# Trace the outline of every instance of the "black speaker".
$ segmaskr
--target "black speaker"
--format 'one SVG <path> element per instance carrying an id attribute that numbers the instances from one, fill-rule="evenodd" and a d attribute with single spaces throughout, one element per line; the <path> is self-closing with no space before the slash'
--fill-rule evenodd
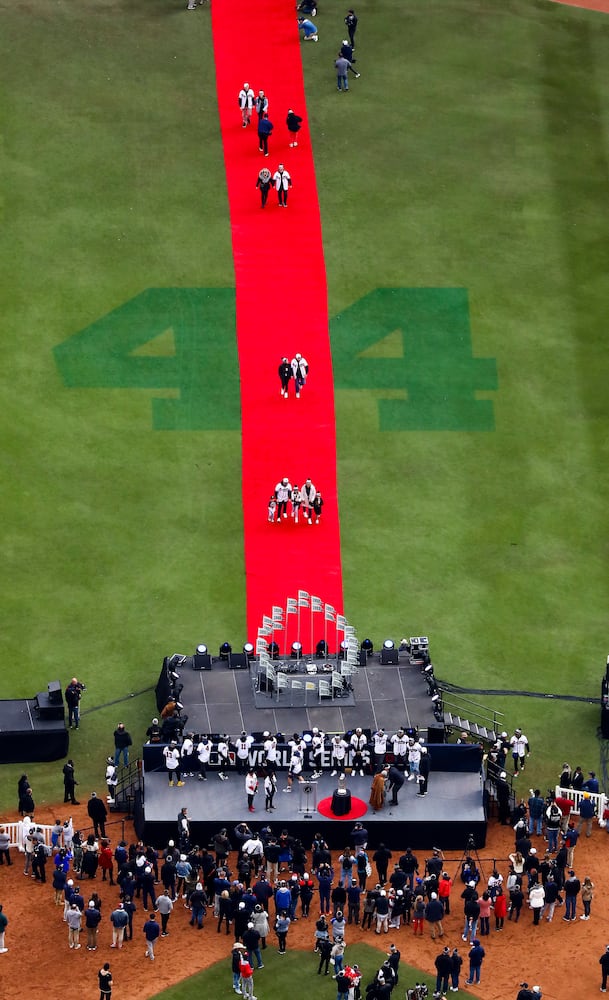
<path id="1" fill-rule="evenodd" d="M 228 656 L 228 660 L 227 664 L 229 668 L 234 670 L 239 669 L 248 669 L 248 659 L 246 653 L 230 653 Z"/>
<path id="2" fill-rule="evenodd" d="M 367 664 L 367 654 L 365 650 L 360 650 L 358 653 L 358 662 L 359 666 L 365 667 Z"/>
<path id="3" fill-rule="evenodd" d="M 609 710 L 605 707 L 601 707 L 601 730 L 603 739 L 609 739 Z"/>
<path id="4" fill-rule="evenodd" d="M 427 744 L 443 744 L 445 741 L 445 727 L 442 725 L 435 726 L 431 725 L 428 727 Z"/>
<path id="5" fill-rule="evenodd" d="M 383 665 L 397 665 L 399 661 L 399 653 L 398 649 L 387 649 L 383 648 L 381 651 L 381 655 L 380 662 Z"/>
<path id="6" fill-rule="evenodd" d="M 56 705 L 61 705 L 63 702 L 63 696 L 60 682 L 57 680 L 48 683 L 48 695 L 50 703 Z"/>
<path id="7" fill-rule="evenodd" d="M 195 653 L 193 657 L 192 667 L 194 671 L 211 670 L 212 668 L 212 659 L 210 654 L 206 653 Z"/>
<path id="8" fill-rule="evenodd" d="M 35 701 L 35 706 L 39 720 L 59 720 L 63 721 L 65 716 L 63 703 L 59 704 L 55 704 L 51 703 L 48 691 L 37 693 Z"/>

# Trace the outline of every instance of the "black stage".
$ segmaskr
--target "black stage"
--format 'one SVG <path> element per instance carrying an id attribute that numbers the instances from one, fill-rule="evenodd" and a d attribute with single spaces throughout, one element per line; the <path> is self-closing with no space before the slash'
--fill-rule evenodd
<path id="1" fill-rule="evenodd" d="M 278 772 L 278 790 L 275 800 L 276 811 L 271 814 L 265 812 L 262 785 L 255 801 L 255 814 L 248 814 L 243 777 L 232 772 L 228 781 L 221 781 L 216 773 L 208 772 L 208 781 L 185 777 L 183 787 L 170 787 L 164 770 L 145 773 L 143 829 L 138 831 L 145 841 L 160 847 L 176 835 L 176 820 L 181 807 L 187 806 L 191 822 L 191 840 L 205 847 L 214 833 L 224 825 L 230 834 L 237 823 L 245 820 L 256 829 L 269 823 L 277 834 L 285 827 L 308 847 L 316 830 L 321 832 L 332 849 L 342 849 L 347 845 L 355 819 L 326 818 L 316 809 L 316 803 L 331 796 L 338 781 L 326 773 L 317 781 L 294 786 L 291 794 L 284 793 L 286 771 Z M 383 841 L 392 851 L 409 846 L 417 849 L 437 845 L 446 850 L 462 850 L 471 832 L 479 849 L 485 846 L 486 828 L 481 772 L 482 750 L 478 746 L 429 746 L 432 765 L 428 795 L 418 797 L 416 781 L 405 782 L 399 792 L 397 808 L 387 805 L 376 815 L 368 804 L 371 776 L 348 775 L 346 783 L 354 799 L 363 800 L 368 810 L 359 818 L 369 831 L 369 843 L 376 846 Z"/>
<path id="2" fill-rule="evenodd" d="M 49 698 L 46 693 L 41 693 L 37 698 L 29 700 L 0 700 L 0 763 L 14 763 L 58 760 L 68 753 L 69 738 L 63 716 L 64 712 L 62 704 L 50 707 L 43 705 L 41 714 L 40 705 Z M 46 711 L 57 718 L 39 717 Z"/>
<path id="3" fill-rule="evenodd" d="M 310 659 L 273 661 L 278 675 L 285 678 L 288 687 L 279 691 L 261 691 L 258 660 L 253 656 L 245 669 L 229 669 L 225 661 L 213 658 L 211 670 L 196 671 L 192 669 L 193 658 L 188 656 L 178 670 L 180 684 L 184 686 L 179 697 L 188 718 L 186 729 L 198 733 L 225 733 L 235 736 L 244 730 L 249 733 L 267 731 L 287 733 L 309 730 L 316 726 L 327 733 L 346 732 L 358 726 L 375 731 L 381 726 L 392 735 L 399 727 L 423 729 L 434 724 L 432 703 L 427 694 L 427 685 L 419 667 L 410 663 L 409 657 L 401 655 L 398 664 L 381 664 L 375 654 L 348 679 L 353 691 L 343 689 L 340 697 L 319 699 L 318 682 L 324 680 L 332 685 L 332 674 L 340 674 L 342 663 L 335 661 L 325 671 L 323 661 Z M 315 683 L 316 691 L 292 687 L 294 681 L 300 684 Z M 314 675 L 307 672 L 312 666 L 321 672 Z"/>
<path id="4" fill-rule="evenodd" d="M 358 726 L 368 735 L 382 727 L 390 736 L 402 727 L 426 742 L 432 766 L 428 796 L 417 796 L 417 782 L 405 782 L 399 793 L 399 804 L 374 814 L 368 804 L 372 776 L 371 745 L 364 752 L 366 776 L 348 774 L 347 785 L 354 801 L 360 799 L 366 808 L 360 818 L 370 832 L 370 844 L 384 843 L 392 849 L 437 846 L 462 851 L 471 833 L 479 849 L 485 845 L 486 831 L 481 746 L 444 744 L 445 728 L 434 720 L 433 707 L 422 668 L 400 651 L 397 664 L 385 663 L 374 653 L 348 678 L 340 659 L 326 662 L 309 657 L 273 661 L 276 677 L 285 677 L 283 688 L 265 691 L 257 658 L 237 657 L 238 670 L 219 659 L 208 657 L 204 670 L 194 670 L 192 657 L 166 659 L 156 690 L 158 710 L 166 703 L 172 679 L 178 686 L 178 696 L 187 720 L 183 731 L 209 735 L 214 745 L 207 782 L 187 776 L 183 787 L 169 787 L 160 743 L 143 747 L 143 797 L 136 824 L 138 835 L 159 848 L 176 835 L 177 812 L 187 805 L 193 841 L 204 847 L 222 825 L 229 830 L 244 819 L 259 827 L 270 822 L 275 832 L 285 827 L 308 847 L 316 830 L 321 832 L 332 849 L 344 849 L 356 817 L 323 816 L 316 804 L 332 796 L 338 780 L 331 777 L 330 751 L 326 749 L 322 777 L 316 782 L 307 782 L 308 794 L 295 782 L 291 794 L 282 792 L 291 753 L 287 743 L 293 733 L 309 734 L 315 726 L 327 734 L 350 734 Z M 215 743 L 221 733 L 236 738 L 243 730 L 254 736 L 248 762 L 257 769 L 260 787 L 253 816 L 247 810 L 244 779 L 232 766 L 228 782 L 218 779 Z M 266 730 L 278 736 L 280 755 L 275 813 L 264 812 L 262 734 Z M 332 680 L 331 697 L 320 697 L 319 680 Z M 305 751 L 303 777 L 310 776 L 314 765 L 309 750 Z M 313 691 L 305 687 L 306 680 L 318 682 Z M 294 679 L 303 685 L 292 688 Z"/>

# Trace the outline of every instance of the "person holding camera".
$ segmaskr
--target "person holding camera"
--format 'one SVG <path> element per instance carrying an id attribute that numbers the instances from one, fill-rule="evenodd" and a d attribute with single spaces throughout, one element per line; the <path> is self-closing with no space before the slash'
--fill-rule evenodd
<path id="1" fill-rule="evenodd" d="M 79 729 L 80 714 L 79 710 L 80 700 L 83 692 L 87 687 L 74 676 L 65 690 L 65 698 L 68 709 L 68 722 L 69 728 Z"/>

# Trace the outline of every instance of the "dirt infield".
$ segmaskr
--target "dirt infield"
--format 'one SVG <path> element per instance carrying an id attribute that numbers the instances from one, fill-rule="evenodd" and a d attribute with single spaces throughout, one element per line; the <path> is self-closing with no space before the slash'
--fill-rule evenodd
<path id="1" fill-rule="evenodd" d="M 97 971 L 105 961 L 110 961 L 115 983 L 115 996 L 141 1000 L 229 955 L 232 936 L 217 935 L 213 919 L 207 918 L 202 933 L 188 926 L 189 913 L 179 900 L 169 921 L 170 936 L 157 942 L 157 961 L 152 965 L 144 956 L 145 948 L 142 930 L 144 916 L 140 907 L 134 918 L 134 938 L 121 952 L 110 949 L 111 938 L 109 914 L 118 900 L 117 889 L 102 881 L 100 873 L 94 881 L 80 879 L 86 903 L 93 886 L 103 900 L 99 947 L 95 953 L 86 951 L 86 935 L 82 933 L 80 951 L 69 950 L 67 928 L 62 919 L 62 910 L 54 905 L 49 866 L 44 886 L 23 875 L 23 856 L 13 852 L 15 865 L 0 870 L 0 898 L 9 921 L 6 939 L 8 953 L 0 956 L 0 997 L 29 999 L 47 994 L 73 1000 L 96 994 Z M 578 842 L 575 852 L 575 871 L 581 879 L 589 873 L 596 885 L 591 920 L 566 924 L 562 919 L 563 910 L 558 908 L 553 922 L 533 927 L 531 912 L 525 908 L 518 924 L 507 922 L 503 932 L 495 932 L 491 918 L 491 934 L 482 940 L 487 952 L 480 986 L 474 991 L 488 1000 L 509 1000 L 517 995 L 520 980 L 541 984 L 546 1000 L 597 993 L 600 985 L 599 958 L 609 940 L 606 928 L 609 911 L 605 888 L 609 867 L 607 860 L 607 833 L 596 826 L 591 839 Z M 358 940 L 383 947 L 394 938 L 406 961 L 433 973 L 433 961 L 441 948 L 427 934 L 414 940 L 409 926 L 380 939 L 372 932 L 349 926 L 347 936 L 348 952 L 355 961 Z M 488 845 L 481 854 L 486 877 L 496 856 L 499 869 L 507 875 L 507 855 L 513 848 L 513 831 L 493 824 L 489 829 Z M 442 943 L 468 951 L 462 937 L 461 883 L 454 886 L 452 912 L 445 920 L 446 933 Z M 318 912 L 311 906 L 312 918 L 291 925 L 288 947 L 309 950 L 312 945 L 313 921 Z M 62 805 L 56 814 L 52 809 L 37 814 L 40 822 L 52 822 L 65 811 Z M 74 822 L 87 826 L 85 811 L 82 805 L 74 810 Z M 452 854 L 445 866 L 452 876 L 456 872 L 459 856 Z M 540 852 L 544 841 L 533 837 Z M 231 986 L 227 961 L 227 991 Z M 127 840 L 136 838 L 128 828 Z M 426 852 L 417 852 L 421 861 Z"/>

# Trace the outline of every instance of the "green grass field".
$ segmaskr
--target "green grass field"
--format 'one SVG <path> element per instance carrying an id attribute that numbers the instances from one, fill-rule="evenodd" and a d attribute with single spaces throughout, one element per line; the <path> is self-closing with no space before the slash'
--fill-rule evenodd
<path id="1" fill-rule="evenodd" d="M 304 46 L 309 127 L 314 147 L 323 227 L 336 372 L 340 494 L 346 614 L 363 635 L 429 633 L 438 676 L 469 686 L 597 696 L 607 650 L 608 427 L 605 275 L 609 238 L 604 203 L 609 152 L 609 19 L 537 0 L 416 0 L 408 5 L 382 0 L 359 5 L 358 61 L 363 77 L 339 98 L 330 68 L 343 20 L 324 5 L 318 46 Z M 145 350 L 160 357 L 157 388 L 125 388 L 109 373 L 98 389 L 65 388 L 52 353 L 58 345 L 150 288 L 229 288 L 234 284 L 208 11 L 187 17 L 182 2 L 89 0 L 77 6 L 33 0 L 27 5 L 2 4 L 2 274 L 1 403 L 3 412 L 1 697 L 30 696 L 52 679 L 77 674 L 87 682 L 83 727 L 71 747 L 82 783 L 99 786 L 117 719 L 141 734 L 154 711 L 151 687 L 165 653 L 245 638 L 239 431 L 235 430 L 153 431 L 152 398 L 177 395 L 166 332 Z M 498 388 L 462 387 L 450 326 L 421 354 L 405 317 L 386 295 L 359 358 L 347 326 L 360 298 L 381 289 L 467 290 L 472 357 L 494 361 Z M 586 768 L 598 763 L 596 706 L 505 697 L 493 703 L 527 731 L 534 749 L 530 777 L 543 786 L 552 783 L 565 753 Z M 29 767 L 38 803 L 57 800 L 61 792 L 61 764 Z M 490 400 L 491 430 L 461 419 L 462 403 Z M 451 385 L 458 405 L 443 429 L 431 429 L 444 404 L 438 385 Z M 14 810 L 17 767 L 4 767 L 0 807 Z M 210 365 L 234 358 L 230 329 L 207 354 Z"/>
<path id="2" fill-rule="evenodd" d="M 335 995 L 335 988 L 331 980 L 316 976 L 318 962 L 314 954 L 288 950 L 281 960 L 274 950 L 267 949 L 264 955 L 265 970 L 254 974 L 254 989 L 259 988 L 263 982 L 265 1000 L 280 1000 L 294 991 L 294 983 L 306 984 L 306 992 L 310 1000 L 327 1000 Z M 225 962 L 219 963 L 208 970 L 183 981 L 179 986 L 157 994 L 158 1000 L 186 1000 L 198 996 L 216 996 L 222 991 L 226 991 L 231 983 L 230 957 Z M 362 971 L 362 992 L 365 996 L 365 987 L 373 978 L 386 956 L 385 952 L 373 948 L 366 944 L 359 944 L 350 961 L 357 961 Z M 435 987 L 435 980 L 401 960 L 399 972 L 399 990 L 410 988 L 418 982 L 427 984 L 430 998 Z M 460 986 L 460 995 L 470 998 L 470 994 Z"/>

